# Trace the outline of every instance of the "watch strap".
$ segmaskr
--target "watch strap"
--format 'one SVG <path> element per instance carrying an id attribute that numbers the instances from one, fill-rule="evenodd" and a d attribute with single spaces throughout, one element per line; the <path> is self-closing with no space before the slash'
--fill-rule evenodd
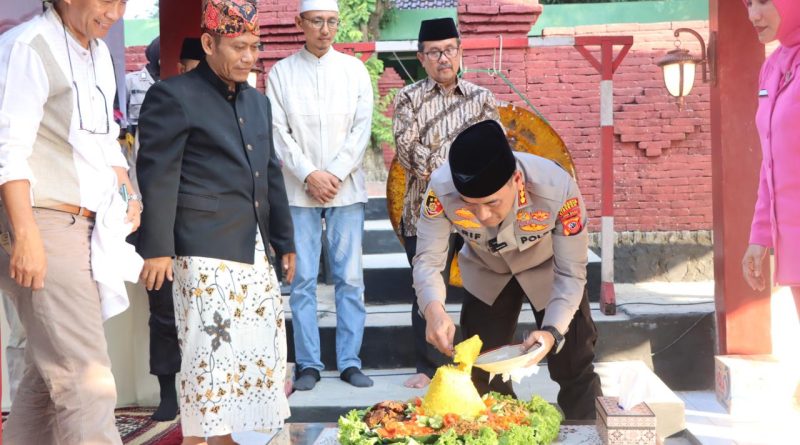
<path id="1" fill-rule="evenodd" d="M 549 354 L 550 355 L 554 355 L 560 352 L 564 344 L 565 337 L 553 326 L 543 326 L 541 329 L 550 333 L 553 335 L 555 341 L 554 345 Z"/>

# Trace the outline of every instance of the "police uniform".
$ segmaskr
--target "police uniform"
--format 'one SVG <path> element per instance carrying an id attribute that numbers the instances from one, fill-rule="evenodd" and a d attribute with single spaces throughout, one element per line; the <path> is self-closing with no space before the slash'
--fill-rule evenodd
<path id="1" fill-rule="evenodd" d="M 132 127 L 138 126 L 139 115 L 141 107 L 147 92 L 156 81 L 149 72 L 147 67 L 144 67 L 140 70 L 126 75 L 126 87 L 128 94 L 128 121 Z"/>
<path id="2" fill-rule="evenodd" d="M 584 201 L 574 179 L 556 163 L 534 155 L 514 152 L 516 169 L 522 173 L 524 188 L 518 191 L 511 211 L 498 227 L 486 227 L 467 209 L 453 177 L 450 161 L 432 173 L 417 228 L 418 248 L 413 267 L 414 285 L 422 315 L 429 304 L 445 302 L 445 284 L 439 272 L 445 267 L 449 234 L 453 228 L 464 238 L 465 244 L 460 253 L 459 264 L 467 295 L 461 311 L 461 327 L 464 338 L 479 334 L 486 350 L 512 343 L 521 306 L 527 296 L 540 328 L 551 327 L 563 336 L 563 349 L 547 358 L 551 376 L 561 387 L 558 400 L 568 419 L 594 418 L 594 397 L 600 394 L 600 381 L 593 368 L 596 332 L 585 293 L 588 239 Z M 473 373 L 473 380 L 481 393 L 491 390 L 513 395 L 510 383 L 502 383 L 498 376 L 489 385 L 486 373 L 476 369 Z"/>

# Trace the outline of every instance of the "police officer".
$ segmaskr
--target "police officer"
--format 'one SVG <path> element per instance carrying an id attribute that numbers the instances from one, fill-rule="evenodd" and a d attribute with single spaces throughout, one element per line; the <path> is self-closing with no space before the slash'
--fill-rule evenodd
<path id="1" fill-rule="evenodd" d="M 588 301 L 584 294 L 588 245 L 585 204 L 574 179 L 554 162 L 534 155 L 512 151 L 501 126 L 495 121 L 487 120 L 467 128 L 453 142 L 447 163 L 433 172 L 417 228 L 418 247 L 413 270 L 414 284 L 421 312 L 427 322 L 426 339 L 444 354 L 452 355 L 455 325 L 445 311 L 445 285 L 441 273 L 446 261 L 449 234 L 453 228 L 466 240 L 458 259 L 466 292 L 460 323 L 464 339 L 479 334 L 485 351 L 512 343 L 522 305 L 526 298 L 531 305 L 539 328 L 523 340 L 527 349 L 541 341 L 540 359 L 546 354 L 551 378 L 560 385 L 558 401 L 567 419 L 591 419 L 595 417 L 594 398 L 601 395 L 600 380 L 593 367 L 596 332 Z M 506 394 L 514 394 L 510 382 L 502 382 L 499 376 L 490 382 L 485 371 L 473 369 L 473 381 L 480 392 L 496 391 Z"/>
<path id="2" fill-rule="evenodd" d="M 131 128 L 129 130 L 131 134 L 135 134 L 138 123 L 140 110 L 146 94 L 149 89 L 160 77 L 160 38 L 156 37 L 147 47 L 145 51 L 145 55 L 148 62 L 141 70 L 127 74 L 126 77 L 126 86 L 128 110 L 127 118 Z"/>

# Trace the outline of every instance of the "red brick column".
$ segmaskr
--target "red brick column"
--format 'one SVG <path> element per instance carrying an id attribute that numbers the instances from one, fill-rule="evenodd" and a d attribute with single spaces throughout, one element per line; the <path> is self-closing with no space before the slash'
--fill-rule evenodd
<path id="1" fill-rule="evenodd" d="M 278 61 L 297 51 L 302 45 L 304 41 L 303 33 L 295 24 L 294 18 L 298 15 L 298 0 L 258 0 L 259 20 L 261 31 L 261 38 L 264 48 L 260 55 L 260 61 L 265 73 L 259 80 L 259 87 L 265 87 L 264 79 L 273 65 Z"/>
<path id="2" fill-rule="evenodd" d="M 537 0 L 460 0 L 458 6 L 459 29 L 463 37 L 492 36 L 500 34 L 517 37 L 526 36 L 542 12 L 543 8 Z"/>
<path id="3" fill-rule="evenodd" d="M 500 34 L 504 39 L 526 37 L 544 9 L 537 0 L 460 0 L 458 7 L 458 25 L 462 37 L 496 37 Z M 516 49 L 503 49 L 502 61 L 499 57 L 500 51 L 489 49 L 465 51 L 462 68 L 471 69 L 481 69 L 502 68 L 502 73 L 518 88 L 523 91 L 527 81 L 525 74 L 527 47 Z M 499 100 L 514 101 L 519 98 L 502 79 L 481 73 L 465 74 L 466 79 L 492 90 Z"/>
<path id="4" fill-rule="evenodd" d="M 381 96 L 386 95 L 390 90 L 395 89 L 400 90 L 406 83 L 393 67 L 386 67 L 378 82 L 378 88 Z M 391 163 L 395 155 L 395 151 L 393 147 L 387 143 L 382 146 L 384 162 L 388 171 L 390 169 Z M 390 104 L 385 114 L 388 116 L 393 116 L 393 104 Z"/>
<path id="5" fill-rule="evenodd" d="M 126 73 L 135 72 L 140 70 L 148 63 L 145 54 L 146 46 L 132 46 L 125 49 L 125 65 Z"/>

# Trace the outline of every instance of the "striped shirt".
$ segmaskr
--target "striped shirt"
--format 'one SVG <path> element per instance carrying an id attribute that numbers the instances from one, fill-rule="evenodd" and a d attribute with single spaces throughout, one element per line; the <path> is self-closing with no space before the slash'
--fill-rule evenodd
<path id="1" fill-rule="evenodd" d="M 406 171 L 406 191 L 404 202 L 402 220 L 402 236 L 416 236 L 416 226 L 420 212 L 420 206 L 427 188 L 430 174 L 438 167 L 446 161 L 451 143 L 461 131 L 478 122 L 490 119 L 499 120 L 494 97 L 490 91 L 460 78 L 455 88 L 447 92 L 431 79 L 427 78 L 407 86 L 399 91 L 395 101 L 393 128 L 398 161 Z"/>

